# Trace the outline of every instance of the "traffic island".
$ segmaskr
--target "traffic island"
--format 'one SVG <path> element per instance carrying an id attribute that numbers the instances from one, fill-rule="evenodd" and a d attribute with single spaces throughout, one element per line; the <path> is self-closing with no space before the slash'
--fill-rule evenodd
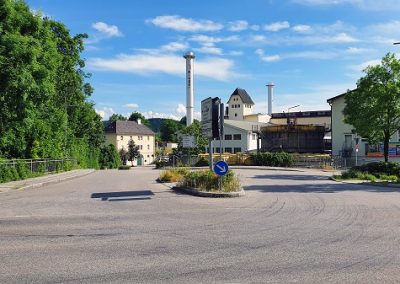
<path id="1" fill-rule="evenodd" d="M 174 190 L 197 196 L 208 197 L 238 197 L 246 195 L 237 177 L 232 171 L 228 171 L 224 176 L 218 176 L 215 172 L 208 170 L 191 170 L 187 168 L 174 168 L 162 171 L 158 180 L 160 182 L 166 183 L 168 187 Z"/>

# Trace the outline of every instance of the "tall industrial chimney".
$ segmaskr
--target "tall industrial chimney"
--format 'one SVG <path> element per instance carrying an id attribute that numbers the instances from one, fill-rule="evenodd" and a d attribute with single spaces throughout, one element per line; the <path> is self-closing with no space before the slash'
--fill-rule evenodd
<path id="1" fill-rule="evenodd" d="M 193 52 L 188 52 L 183 56 L 186 60 L 186 94 L 187 98 L 186 107 L 186 125 L 189 126 L 193 123 L 194 104 L 193 83 L 193 70 L 194 68 L 193 63 L 195 56 Z"/>
<path id="2" fill-rule="evenodd" d="M 271 82 L 266 85 L 268 88 L 268 112 L 267 114 L 271 116 L 272 114 L 272 108 L 273 92 L 273 88 L 275 85 Z"/>

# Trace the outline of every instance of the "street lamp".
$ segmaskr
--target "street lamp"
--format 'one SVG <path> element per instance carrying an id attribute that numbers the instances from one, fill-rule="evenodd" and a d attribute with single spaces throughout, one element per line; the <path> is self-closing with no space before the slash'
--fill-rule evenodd
<path id="1" fill-rule="evenodd" d="M 293 109 L 300 106 L 301 105 L 294 105 L 296 106 L 289 107 L 287 110 L 287 114 L 288 118 L 287 119 L 287 123 L 290 124 L 290 113 L 289 113 L 291 109 Z"/>

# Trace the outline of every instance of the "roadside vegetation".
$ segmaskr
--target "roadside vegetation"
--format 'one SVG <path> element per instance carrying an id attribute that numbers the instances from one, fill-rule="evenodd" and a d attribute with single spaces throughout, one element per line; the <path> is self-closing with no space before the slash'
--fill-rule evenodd
<path id="1" fill-rule="evenodd" d="M 335 175 L 334 178 L 340 180 L 362 180 L 374 182 L 387 182 L 400 183 L 400 164 L 393 162 L 375 162 L 353 167 L 351 169 L 345 172 L 340 175 Z"/>
<path id="2" fill-rule="evenodd" d="M 100 116 L 96 113 L 90 97 L 94 90 L 90 84 L 86 82 L 91 75 L 84 71 L 85 63 L 81 55 L 87 35 L 83 34 L 71 35 L 69 29 L 62 23 L 54 20 L 30 8 L 24 1 L 16 0 L 1 1 L 0 10 L 0 114 L 0 158 L 7 159 L 36 159 L 40 158 L 63 159 L 70 158 L 78 161 L 80 167 L 99 168 L 100 147 L 104 140 L 103 126 Z M 17 178 L 18 169 L 9 168 L 1 171 L 1 175 L 9 177 L 13 175 L 16 179 L 25 176 L 20 170 Z"/>
<path id="3" fill-rule="evenodd" d="M 163 182 L 175 182 L 181 187 L 186 187 L 199 189 L 200 191 L 215 192 L 221 192 L 219 189 L 219 176 L 212 171 L 208 170 L 192 170 L 192 171 L 187 168 L 174 168 L 172 169 L 164 170 L 161 174 L 159 179 Z M 237 177 L 233 171 L 229 170 L 227 174 L 222 177 L 222 192 L 239 192 L 241 189 L 241 185 Z"/>
<path id="4" fill-rule="evenodd" d="M 48 173 L 48 168 L 43 164 L 39 165 L 39 166 L 35 171 L 31 171 L 29 165 L 25 163 L 20 161 L 13 165 L 9 165 L 0 161 L 0 183 L 2 183 L 30 178 L 42 176 Z M 64 161 L 66 162 L 56 164 L 53 172 L 57 172 L 68 171 L 74 169 L 77 165 L 72 161 Z"/>

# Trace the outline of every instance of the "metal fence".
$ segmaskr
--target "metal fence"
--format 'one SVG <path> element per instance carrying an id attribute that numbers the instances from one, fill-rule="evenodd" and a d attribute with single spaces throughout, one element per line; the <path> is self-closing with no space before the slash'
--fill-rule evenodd
<path id="1" fill-rule="evenodd" d="M 31 173 L 38 172 L 48 173 L 55 172 L 66 169 L 71 168 L 77 165 L 77 160 L 73 159 L 14 159 L 10 160 L 0 160 L 0 166 L 11 167 L 17 167 L 17 165 L 25 165 L 26 169 L 28 169 Z"/>

